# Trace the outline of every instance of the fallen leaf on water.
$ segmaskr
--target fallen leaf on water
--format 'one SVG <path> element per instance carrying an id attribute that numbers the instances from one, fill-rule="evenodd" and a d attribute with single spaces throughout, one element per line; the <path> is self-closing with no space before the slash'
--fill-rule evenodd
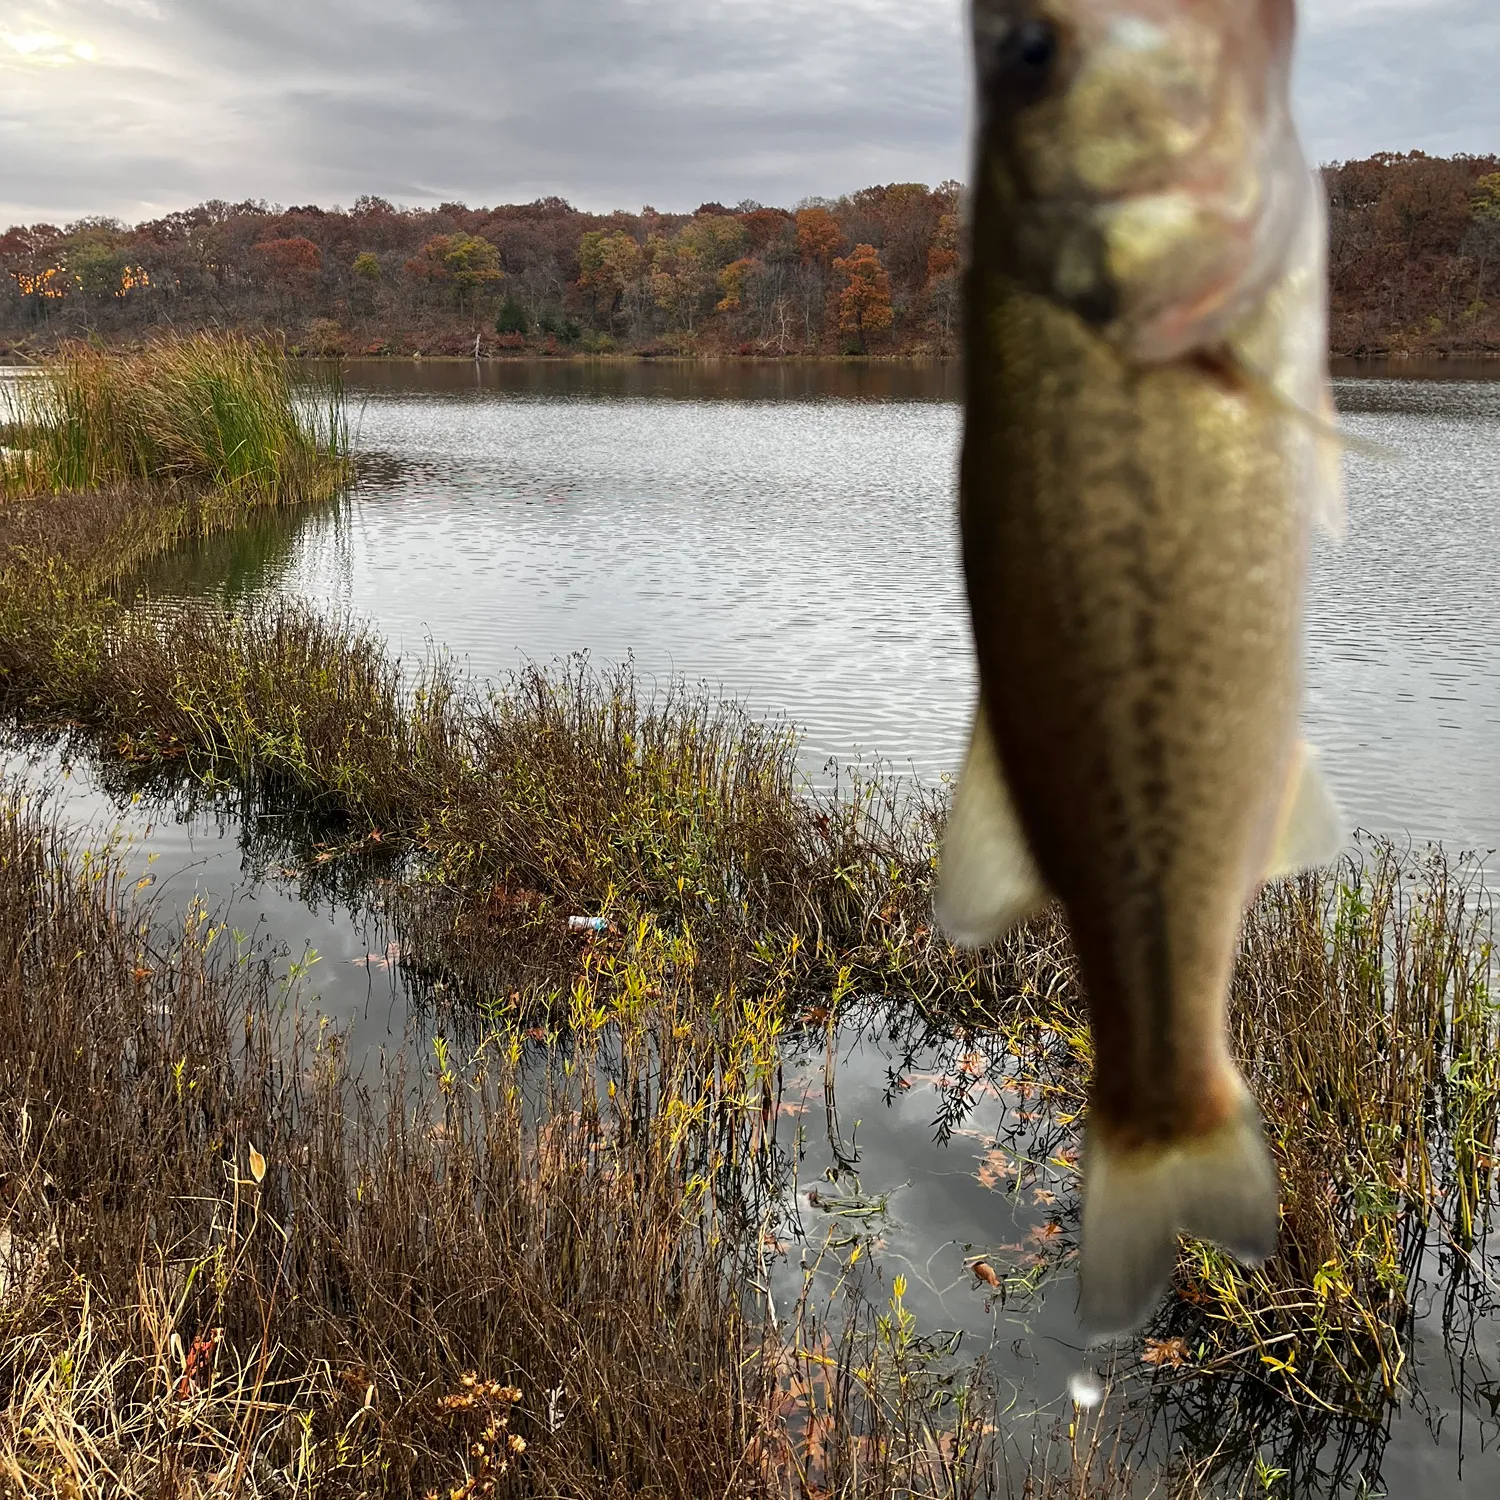
<path id="1" fill-rule="evenodd" d="M 987 1152 L 980 1160 L 980 1167 L 975 1174 L 980 1184 L 990 1189 L 996 1186 L 1003 1180 L 1015 1176 L 1017 1170 L 1015 1165 L 1001 1149 L 995 1148 Z"/>
<path id="2" fill-rule="evenodd" d="M 401 958 L 402 952 L 399 943 L 392 941 L 383 954 L 368 954 L 350 961 L 354 966 L 371 967 L 387 970 Z"/>
<path id="3" fill-rule="evenodd" d="M 971 1269 L 979 1280 L 996 1289 L 1000 1288 L 1001 1280 L 997 1272 L 988 1262 L 982 1260 L 975 1263 Z"/>
<path id="4" fill-rule="evenodd" d="M 1029 1232 L 1032 1239 L 1045 1243 L 1053 1239 L 1061 1233 L 1061 1225 L 1050 1221 L 1040 1225 L 1033 1226 Z"/>
<path id="5" fill-rule="evenodd" d="M 1141 1358 L 1142 1362 L 1155 1366 L 1170 1366 L 1174 1368 L 1180 1368 L 1191 1360 L 1191 1351 L 1185 1340 L 1179 1336 L 1162 1340 L 1147 1338 Z"/>

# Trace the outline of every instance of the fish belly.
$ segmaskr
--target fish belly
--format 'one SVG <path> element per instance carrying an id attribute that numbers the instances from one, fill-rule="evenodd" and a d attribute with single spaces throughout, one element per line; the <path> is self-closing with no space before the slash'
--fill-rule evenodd
<path id="1" fill-rule="evenodd" d="M 1210 1131 L 1241 1104 L 1224 1049 L 1224 1004 L 1242 910 L 1269 858 L 1296 740 L 1305 531 L 1278 418 L 1204 363 L 1131 367 L 1073 316 L 1041 297 L 1002 289 L 972 329 L 961 507 L 964 557 L 985 710 L 1020 820 L 1042 876 L 1067 909 L 1079 952 L 1101 1064 L 1093 1098 L 1096 1128 L 1142 1143 Z"/>

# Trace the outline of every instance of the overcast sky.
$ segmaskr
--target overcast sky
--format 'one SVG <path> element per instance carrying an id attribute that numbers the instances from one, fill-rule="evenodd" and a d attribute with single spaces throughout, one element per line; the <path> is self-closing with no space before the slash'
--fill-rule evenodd
<path id="1" fill-rule="evenodd" d="M 212 197 L 347 205 L 363 192 L 414 205 L 457 199 L 477 206 L 559 193 L 581 207 L 689 210 L 706 199 L 784 204 L 884 181 L 964 177 L 968 85 L 962 35 L 964 0 L 0 0 L 0 223 L 110 214 L 134 221 Z M 1435 153 L 1500 151 L 1500 0 L 1304 0 L 1297 101 L 1310 153 L 1320 161 L 1416 147 Z"/>

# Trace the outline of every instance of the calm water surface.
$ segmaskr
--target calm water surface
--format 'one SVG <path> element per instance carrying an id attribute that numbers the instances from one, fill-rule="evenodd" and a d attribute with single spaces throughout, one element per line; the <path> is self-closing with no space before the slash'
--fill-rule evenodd
<path id="1" fill-rule="evenodd" d="M 152 576 L 154 590 L 244 598 L 288 593 L 363 616 L 410 655 L 443 646 L 484 676 L 577 651 L 715 685 L 805 729 L 805 766 L 817 776 L 827 758 L 877 755 L 928 780 L 957 767 L 973 688 L 952 512 L 959 420 L 955 371 L 895 366 L 563 365 L 357 367 L 353 381 L 362 472 L 353 500 L 339 511 L 267 523 L 170 561 Z M 1307 727 L 1353 820 L 1379 832 L 1491 851 L 1500 834 L 1500 382 L 1348 378 L 1337 391 L 1348 427 L 1401 453 L 1396 466 L 1350 455 L 1350 531 L 1341 546 L 1317 543 L 1309 624 Z M 1006 1196 L 986 1167 L 1015 1102 L 989 1071 L 955 1114 L 952 1083 L 964 1067 L 942 1039 L 909 1039 L 872 1024 L 835 1050 L 788 1051 L 782 1136 L 797 1171 L 781 1294 L 795 1286 L 799 1261 L 829 1230 L 872 1234 L 876 1277 L 904 1271 L 921 1328 L 964 1329 L 970 1353 L 989 1347 L 997 1380 L 1023 1395 L 1012 1417 L 1019 1435 L 1064 1413 L 1064 1381 L 1078 1365 L 1071 1283 L 1005 1311 L 964 1270 L 964 1255 L 1026 1240 L 1044 1211 Z M 62 787 L 69 815 L 120 823 L 135 861 L 173 901 L 201 888 L 296 955 L 309 943 L 325 956 L 314 975 L 325 1009 L 352 1021 L 369 1050 L 397 1042 L 408 1000 L 399 964 L 381 970 L 386 940 L 377 916 L 302 897 L 295 878 L 254 852 L 235 820 L 121 806 L 85 766 L 64 775 L 54 754 L 31 773 Z M 1392 1420 L 1379 1480 L 1388 1495 L 1492 1495 L 1500 1491 L 1494 1411 L 1500 1332 L 1481 1321 L 1470 1361 L 1454 1365 L 1435 1310 L 1420 1323 L 1409 1373 L 1414 1396 Z M 883 1215 L 841 1223 L 828 1201 L 851 1191 L 851 1170 L 865 1195 L 891 1193 Z M 1158 1455 L 1184 1440 L 1188 1417 L 1167 1412 L 1152 1443 Z M 833 1066 L 837 1116 L 824 1110 L 824 1076 Z M 1322 1492 L 1308 1476 L 1296 1493 Z"/>

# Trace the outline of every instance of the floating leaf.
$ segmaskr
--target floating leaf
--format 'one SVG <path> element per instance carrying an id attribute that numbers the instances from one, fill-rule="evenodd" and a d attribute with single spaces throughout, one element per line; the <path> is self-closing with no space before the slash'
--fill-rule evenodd
<path id="1" fill-rule="evenodd" d="M 1147 1338 L 1141 1358 L 1143 1363 L 1155 1366 L 1169 1366 L 1173 1368 L 1180 1368 L 1191 1360 L 1191 1351 L 1185 1340 L 1179 1336 L 1163 1340 Z"/>
<path id="2" fill-rule="evenodd" d="M 1016 1176 L 1017 1169 L 1014 1163 L 1002 1149 L 993 1148 L 980 1157 L 980 1165 L 975 1175 L 978 1181 L 987 1188 L 995 1188 L 1001 1181 Z"/>

